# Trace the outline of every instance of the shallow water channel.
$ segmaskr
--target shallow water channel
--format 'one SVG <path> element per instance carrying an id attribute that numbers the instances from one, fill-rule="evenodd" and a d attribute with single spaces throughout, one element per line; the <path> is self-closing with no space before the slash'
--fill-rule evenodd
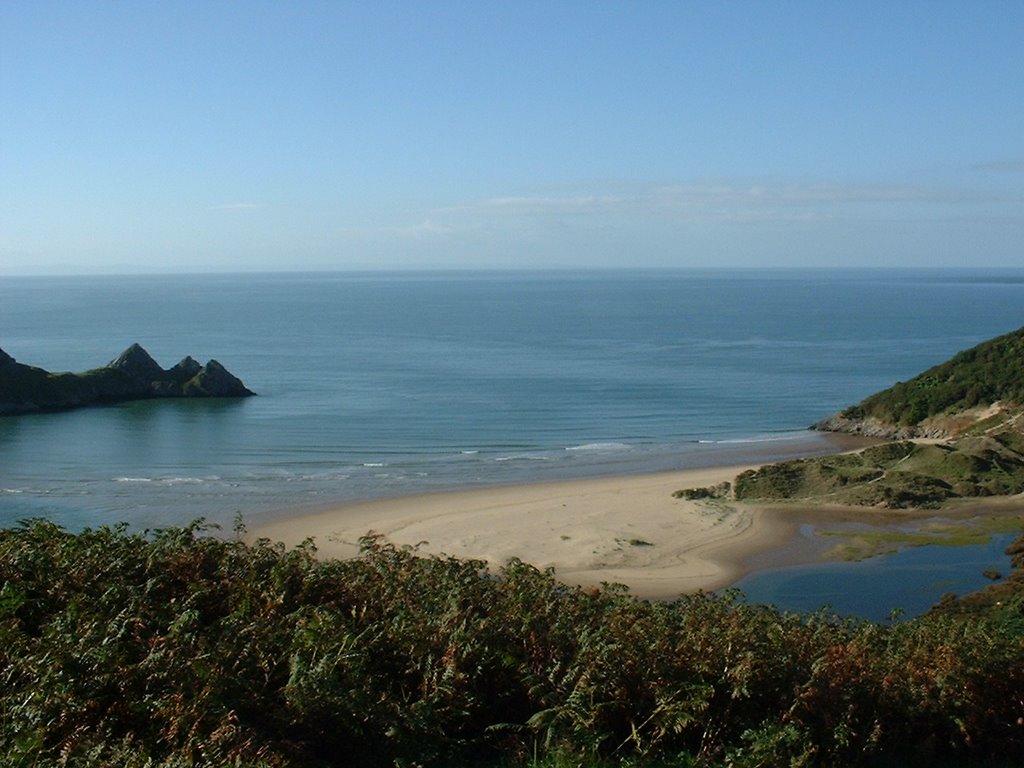
<path id="1" fill-rule="evenodd" d="M 749 602 L 772 604 L 781 609 L 796 612 L 810 612 L 826 606 L 841 616 L 854 616 L 880 622 L 888 621 L 895 609 L 903 619 L 923 614 L 947 593 L 962 595 L 979 590 L 993 582 L 983 573 L 990 568 L 1005 577 L 1011 570 L 1010 558 L 1004 551 L 1021 533 L 995 533 L 987 543 L 964 545 L 928 545 L 904 548 L 894 553 L 879 555 L 855 562 L 828 562 L 755 570 L 733 585 L 742 590 Z M 802 526 L 802 535 L 811 537 L 814 533 Z"/>

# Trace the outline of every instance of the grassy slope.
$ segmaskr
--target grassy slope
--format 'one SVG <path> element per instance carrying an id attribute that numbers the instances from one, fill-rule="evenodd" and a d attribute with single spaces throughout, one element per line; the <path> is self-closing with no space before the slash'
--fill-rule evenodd
<path id="1" fill-rule="evenodd" d="M 738 475 L 732 492 L 738 500 L 811 500 L 830 503 L 893 508 L 934 507 L 949 499 L 1013 495 L 1024 492 L 1024 455 L 1018 452 L 1020 442 L 1014 434 L 998 434 L 994 436 L 971 436 L 962 438 L 954 444 L 922 444 L 906 441 L 884 444 L 856 453 L 796 460 L 770 465 Z"/>
<path id="2" fill-rule="evenodd" d="M 843 411 L 841 416 L 851 419 L 873 418 L 888 424 L 903 426 L 917 425 L 931 417 L 956 414 L 980 406 L 1001 402 L 1024 405 L 1024 327 L 959 353 L 948 361 L 934 367 L 906 382 L 901 382 Z"/>
<path id="3" fill-rule="evenodd" d="M 953 434 L 955 438 L 944 444 L 921 444 L 904 440 L 871 448 L 859 453 L 789 461 L 767 466 L 739 475 L 731 487 L 722 489 L 692 489 L 679 494 L 693 497 L 730 494 L 741 500 L 774 501 L 795 500 L 893 508 L 934 507 L 950 499 L 1014 495 L 1024 492 L 1024 328 L 978 345 L 904 383 L 889 388 L 838 414 L 838 420 L 826 427 L 857 431 L 857 422 L 869 421 L 876 426 Z"/>

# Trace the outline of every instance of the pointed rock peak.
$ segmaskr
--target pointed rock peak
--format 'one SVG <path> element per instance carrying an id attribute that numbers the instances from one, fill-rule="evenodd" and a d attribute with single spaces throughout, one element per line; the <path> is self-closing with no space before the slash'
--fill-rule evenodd
<path id="1" fill-rule="evenodd" d="M 109 367 L 121 370 L 133 376 L 150 380 L 158 378 L 164 375 L 164 371 L 149 354 L 145 349 L 135 342 L 116 359 L 110 363 Z"/>
<path id="2" fill-rule="evenodd" d="M 152 360 L 151 356 L 146 351 L 139 343 L 133 343 L 122 352 L 120 356 L 110 363 L 111 368 L 115 366 L 121 361 L 127 361 L 143 357 Z"/>
<path id="3" fill-rule="evenodd" d="M 210 360 L 200 371 L 200 372 L 185 385 L 185 396 L 228 397 L 243 397 L 255 394 L 246 388 L 243 382 L 228 371 L 217 360 Z"/>
<path id="4" fill-rule="evenodd" d="M 0 348 L 0 368 L 6 367 L 15 364 L 16 360 L 1 349 Z"/>
<path id="5" fill-rule="evenodd" d="M 170 369 L 170 373 L 175 374 L 179 373 L 183 374 L 187 374 L 188 378 L 196 375 L 202 368 L 199 362 L 190 356 L 187 356 Z"/>

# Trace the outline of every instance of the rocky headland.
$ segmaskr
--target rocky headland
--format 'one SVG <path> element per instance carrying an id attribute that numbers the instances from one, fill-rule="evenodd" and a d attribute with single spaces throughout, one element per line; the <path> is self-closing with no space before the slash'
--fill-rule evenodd
<path id="1" fill-rule="evenodd" d="M 1018 422 L 1024 409 L 1024 327 L 958 353 L 951 359 L 929 369 L 905 382 L 899 382 L 813 425 L 811 429 L 856 434 L 886 439 L 901 440 L 920 438 L 954 439 L 967 434 L 994 433 L 1005 429 L 1020 431 Z"/>
<path id="2" fill-rule="evenodd" d="M 722 487 L 683 490 L 678 495 L 690 498 L 725 497 L 745 501 L 793 501 L 893 509 L 934 508 L 956 499 L 1015 496 L 1024 493 L 1024 328 L 975 346 L 905 382 L 901 382 L 815 424 L 812 429 L 863 435 L 891 441 L 853 454 L 807 458 L 767 465 L 744 473 Z"/>
<path id="3" fill-rule="evenodd" d="M 255 394 L 216 360 L 211 360 L 204 365 L 187 356 L 171 368 L 163 369 L 139 344 L 134 344 L 105 366 L 80 373 L 52 372 L 18 362 L 0 349 L 0 415 L 9 415 L 64 410 L 92 405 L 111 404 L 135 400 L 165 398 L 235 398 L 251 396 Z"/>

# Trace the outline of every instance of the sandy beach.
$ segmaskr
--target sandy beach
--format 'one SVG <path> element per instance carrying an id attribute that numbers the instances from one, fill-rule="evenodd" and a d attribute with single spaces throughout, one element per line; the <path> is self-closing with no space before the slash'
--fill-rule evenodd
<path id="1" fill-rule="evenodd" d="M 323 557 L 352 557 L 358 553 L 358 539 L 372 530 L 395 544 L 417 546 L 420 552 L 486 560 L 494 568 L 517 557 L 540 568 L 553 567 L 561 582 L 592 587 L 603 582 L 628 584 L 633 594 L 647 598 L 663 598 L 726 586 L 742 575 L 747 557 L 788 540 L 794 529 L 769 513 L 731 502 L 674 499 L 674 490 L 708 486 L 732 479 L 748 466 L 731 466 L 622 477 L 606 477 L 539 484 L 427 494 L 343 505 L 314 513 L 279 519 L 251 530 L 251 538 L 263 537 L 293 545 L 312 537 Z"/>

